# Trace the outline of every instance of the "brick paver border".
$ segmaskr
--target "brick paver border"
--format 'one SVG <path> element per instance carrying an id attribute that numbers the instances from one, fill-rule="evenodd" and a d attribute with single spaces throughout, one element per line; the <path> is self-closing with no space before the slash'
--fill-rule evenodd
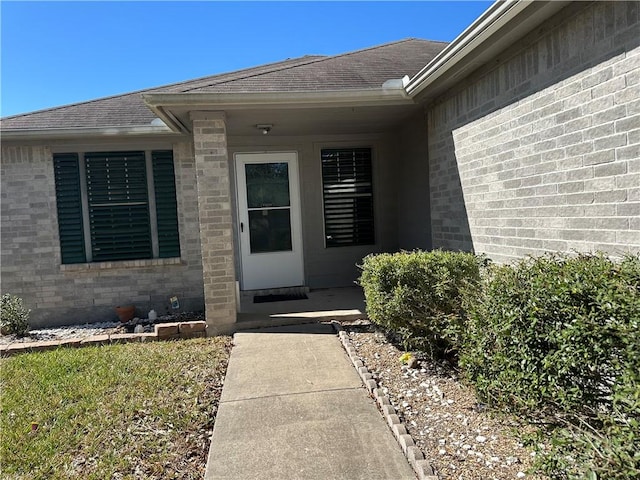
<path id="1" fill-rule="evenodd" d="M 378 406 L 389 427 L 393 433 L 409 463 L 414 470 L 419 480 L 438 480 L 431 465 L 425 458 L 421 450 L 416 446 L 412 437 L 407 433 L 407 429 L 400 419 L 391 403 L 389 398 L 378 385 L 376 381 L 363 363 L 362 359 L 357 356 L 355 348 L 351 344 L 348 334 L 344 331 L 342 325 L 334 319 L 331 323 L 339 338 L 354 367 L 357 371 L 363 383 Z"/>
<path id="2" fill-rule="evenodd" d="M 124 343 L 166 340 L 184 339 L 206 337 L 207 326 L 205 321 L 192 321 L 190 322 L 178 322 L 155 324 L 154 332 L 144 333 L 125 333 L 96 335 L 83 338 L 74 338 L 70 339 L 15 343 L 7 345 L 0 345 L 0 357 L 6 357 L 22 353 L 52 350 L 63 347 L 78 347 Z"/>

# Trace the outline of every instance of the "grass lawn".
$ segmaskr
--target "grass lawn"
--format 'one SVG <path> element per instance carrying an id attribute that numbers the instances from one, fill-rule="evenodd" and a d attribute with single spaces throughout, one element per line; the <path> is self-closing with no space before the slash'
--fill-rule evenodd
<path id="1" fill-rule="evenodd" d="M 202 479 L 204 472 L 210 439 L 231 345 L 230 336 L 182 341 L 139 343 L 80 348 L 63 348 L 53 351 L 18 355 L 0 360 L 0 476 L 4 479 L 121 479 L 130 478 L 159 479 Z M 38 428 L 32 433 L 32 422 L 37 422 Z"/>

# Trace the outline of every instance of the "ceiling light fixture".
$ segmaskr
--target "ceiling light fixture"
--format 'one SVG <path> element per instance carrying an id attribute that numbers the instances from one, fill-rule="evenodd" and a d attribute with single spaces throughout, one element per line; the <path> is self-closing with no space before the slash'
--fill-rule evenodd
<path id="1" fill-rule="evenodd" d="M 255 127 L 260 130 L 261 130 L 263 135 L 267 135 L 271 130 L 273 126 L 272 124 L 257 124 Z"/>

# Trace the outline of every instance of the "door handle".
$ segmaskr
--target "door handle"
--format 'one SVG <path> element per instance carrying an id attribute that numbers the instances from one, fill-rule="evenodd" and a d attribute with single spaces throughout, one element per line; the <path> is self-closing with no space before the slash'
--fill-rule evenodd
<path id="1" fill-rule="evenodd" d="M 242 221 L 240 224 L 241 231 L 242 233 L 244 229 L 244 225 Z"/>

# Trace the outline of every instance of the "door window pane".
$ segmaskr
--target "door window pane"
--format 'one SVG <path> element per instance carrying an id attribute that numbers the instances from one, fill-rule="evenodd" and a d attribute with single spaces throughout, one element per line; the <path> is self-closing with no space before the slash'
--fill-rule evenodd
<path id="1" fill-rule="evenodd" d="M 256 208 L 285 207 L 290 205 L 288 169 L 288 164 L 284 162 L 282 163 L 245 164 L 245 168 L 247 192 L 247 198 L 248 208 Z"/>
<path id="2" fill-rule="evenodd" d="M 281 251 L 292 251 L 290 213 L 290 209 L 265 209 L 249 211 L 250 245 L 251 249 L 251 253 L 259 253 Z"/>

